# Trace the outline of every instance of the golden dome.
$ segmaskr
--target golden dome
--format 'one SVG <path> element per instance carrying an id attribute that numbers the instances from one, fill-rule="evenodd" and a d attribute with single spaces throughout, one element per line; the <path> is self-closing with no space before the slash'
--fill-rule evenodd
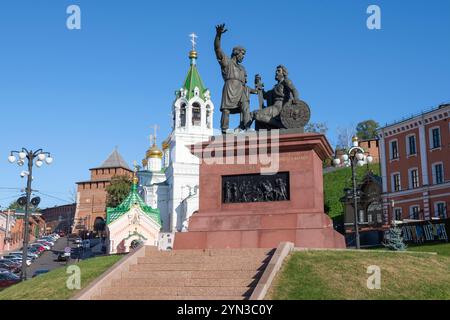
<path id="1" fill-rule="evenodd" d="M 138 177 L 135 175 L 134 174 L 133 180 L 133 184 L 137 185 L 139 181 Z"/>
<path id="2" fill-rule="evenodd" d="M 155 144 L 147 151 L 146 155 L 147 159 L 150 158 L 158 158 L 162 159 L 163 155 L 162 151 L 158 149 L 158 148 Z"/>
<path id="3" fill-rule="evenodd" d="M 190 59 L 195 58 L 199 57 L 198 56 L 196 51 L 195 50 L 191 50 L 189 53 L 189 57 Z"/>

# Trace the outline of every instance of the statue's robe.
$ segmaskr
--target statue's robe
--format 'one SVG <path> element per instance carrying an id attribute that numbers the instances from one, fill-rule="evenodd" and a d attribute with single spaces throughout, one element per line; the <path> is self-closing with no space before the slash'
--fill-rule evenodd
<path id="1" fill-rule="evenodd" d="M 248 93 L 246 87 L 246 82 L 247 74 L 244 67 L 228 57 L 224 54 L 221 54 L 221 60 L 218 56 L 218 61 L 221 67 L 222 76 L 225 81 L 222 93 L 222 100 L 220 110 L 230 110 L 230 113 L 237 113 L 241 112 L 241 107 L 245 107 L 248 102 Z"/>

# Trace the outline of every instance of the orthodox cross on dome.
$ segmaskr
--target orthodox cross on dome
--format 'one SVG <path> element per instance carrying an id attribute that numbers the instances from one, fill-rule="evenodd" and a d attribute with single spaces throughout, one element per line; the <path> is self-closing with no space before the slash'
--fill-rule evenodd
<path id="1" fill-rule="evenodd" d="M 150 134 L 150 141 L 151 145 L 156 145 L 157 135 L 157 131 L 161 128 L 156 124 L 152 126 L 153 130 L 154 130 L 154 134 Z"/>
<path id="2" fill-rule="evenodd" d="M 190 40 L 192 44 L 192 51 L 195 51 L 195 47 L 197 43 L 196 44 L 196 39 L 199 37 L 194 33 L 192 33 L 188 36 L 191 37 L 191 40 Z"/>

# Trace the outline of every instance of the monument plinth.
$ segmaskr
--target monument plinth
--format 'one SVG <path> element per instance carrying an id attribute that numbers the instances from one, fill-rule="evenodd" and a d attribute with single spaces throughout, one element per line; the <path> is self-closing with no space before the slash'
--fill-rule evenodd
<path id="1" fill-rule="evenodd" d="M 333 229 L 333 222 L 324 212 L 322 161 L 332 155 L 332 148 L 324 135 L 312 133 L 299 133 L 281 130 L 279 135 L 270 133 L 266 139 L 258 133 L 245 134 L 247 138 L 243 144 L 238 135 L 226 135 L 224 139 L 214 138 L 208 142 L 192 146 L 192 152 L 202 158 L 200 169 L 200 196 L 199 211 L 190 218 L 188 232 L 176 233 L 175 238 L 174 249 L 237 248 L 273 248 L 283 241 L 294 242 L 296 247 L 321 248 L 345 248 L 344 237 Z"/>

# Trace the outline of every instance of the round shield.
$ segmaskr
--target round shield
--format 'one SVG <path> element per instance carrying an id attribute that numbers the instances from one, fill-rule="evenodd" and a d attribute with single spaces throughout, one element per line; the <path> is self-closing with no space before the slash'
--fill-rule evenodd
<path id="1" fill-rule="evenodd" d="M 303 101 L 299 100 L 296 104 L 287 104 L 283 106 L 280 116 L 280 119 L 283 125 L 288 129 L 298 128 L 302 128 L 309 122 L 310 118 L 310 109 L 308 105 Z"/>

